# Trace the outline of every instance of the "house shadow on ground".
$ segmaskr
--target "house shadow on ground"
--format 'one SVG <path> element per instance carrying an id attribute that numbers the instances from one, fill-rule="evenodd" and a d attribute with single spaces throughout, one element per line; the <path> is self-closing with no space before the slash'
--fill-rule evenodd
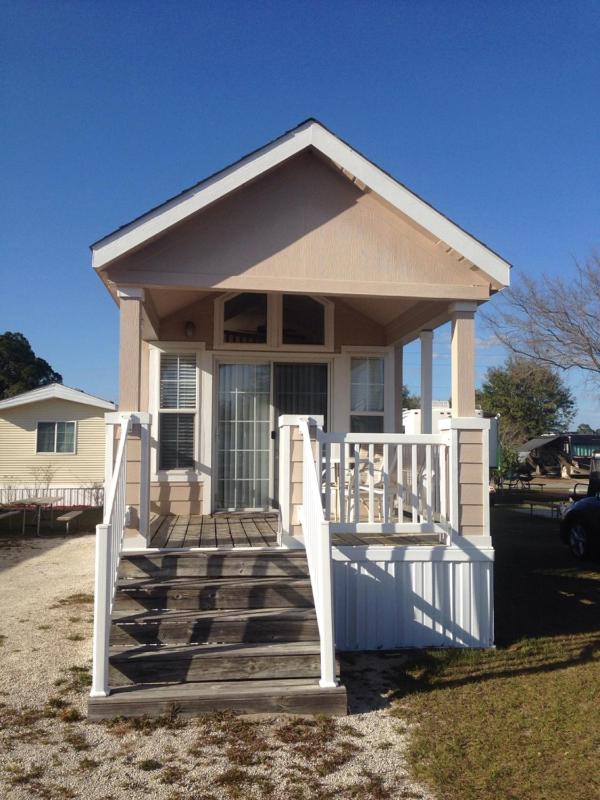
<path id="1" fill-rule="evenodd" d="M 519 675 L 556 671 L 597 658 L 600 651 L 600 562 L 577 562 L 558 538 L 558 521 L 525 515 L 503 507 L 492 508 L 492 535 L 496 552 L 495 573 L 495 610 L 496 650 L 481 651 L 447 650 L 412 650 L 389 652 L 342 654 L 342 679 L 348 689 L 349 713 L 361 713 L 389 706 L 393 701 L 414 693 Z"/>

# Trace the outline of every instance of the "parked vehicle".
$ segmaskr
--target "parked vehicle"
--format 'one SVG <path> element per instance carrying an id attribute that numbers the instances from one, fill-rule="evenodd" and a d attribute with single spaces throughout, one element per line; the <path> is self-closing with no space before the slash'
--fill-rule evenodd
<path id="1" fill-rule="evenodd" d="M 574 556 L 580 560 L 584 560 L 600 552 L 600 453 L 595 453 L 590 460 L 590 477 L 587 495 L 569 506 L 564 514 L 560 524 L 560 533 L 562 541 L 569 546 Z"/>

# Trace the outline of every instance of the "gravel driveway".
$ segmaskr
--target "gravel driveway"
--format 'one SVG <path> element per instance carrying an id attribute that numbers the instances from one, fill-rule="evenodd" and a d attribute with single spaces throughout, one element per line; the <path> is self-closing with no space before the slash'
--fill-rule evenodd
<path id="1" fill-rule="evenodd" d="M 221 798 L 283 798 L 297 800 L 412 798 L 430 800 L 430 795 L 406 777 L 404 753 L 409 732 L 401 722 L 387 713 L 383 691 L 385 670 L 395 669 L 393 660 L 371 655 L 353 659 L 346 674 L 353 715 L 343 719 L 278 717 L 244 718 L 215 713 L 191 720 L 171 719 L 88 724 L 85 718 L 86 698 L 90 682 L 94 536 L 77 536 L 9 541 L 0 538 L 0 796 L 14 800 L 22 798 L 108 800 L 162 798 L 171 800 L 217 800 Z"/>

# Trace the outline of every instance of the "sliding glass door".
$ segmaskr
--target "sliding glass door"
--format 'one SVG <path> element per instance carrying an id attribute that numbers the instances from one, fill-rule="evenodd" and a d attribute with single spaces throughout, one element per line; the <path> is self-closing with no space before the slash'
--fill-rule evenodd
<path id="1" fill-rule="evenodd" d="M 253 509 L 267 509 L 277 507 L 278 489 L 278 457 L 277 420 L 281 414 L 308 415 L 322 415 L 326 423 L 328 396 L 328 366 L 324 363 L 291 363 L 220 364 L 218 370 L 216 455 L 217 474 L 216 491 L 216 509 L 237 511 Z"/>
<path id="2" fill-rule="evenodd" d="M 216 456 L 217 473 L 216 508 L 222 510 L 267 509 L 269 505 L 269 474 L 271 406 L 270 402 L 271 382 L 271 364 L 219 364 L 218 378 Z"/>

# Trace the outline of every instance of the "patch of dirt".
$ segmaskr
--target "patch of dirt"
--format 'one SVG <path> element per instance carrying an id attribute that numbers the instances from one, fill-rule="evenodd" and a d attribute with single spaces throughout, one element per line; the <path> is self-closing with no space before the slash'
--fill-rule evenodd
<path id="1" fill-rule="evenodd" d="M 26 542 L 27 554 L 18 552 L 18 545 L 0 550 L 0 794 L 8 800 L 69 800 L 74 797 L 89 800 L 220 800 L 284 798 L 288 800 L 384 800 L 395 798 L 430 800 L 430 795 L 408 778 L 405 757 L 409 730 L 389 714 L 386 673 L 394 664 L 382 657 L 364 656 L 349 659 L 346 666 L 352 713 L 348 718 L 267 716 L 241 717 L 225 713 L 208 714 L 191 720 L 172 714 L 158 720 L 138 719 L 92 724 L 85 720 L 87 695 L 90 686 L 94 536 L 83 536 Z"/>

